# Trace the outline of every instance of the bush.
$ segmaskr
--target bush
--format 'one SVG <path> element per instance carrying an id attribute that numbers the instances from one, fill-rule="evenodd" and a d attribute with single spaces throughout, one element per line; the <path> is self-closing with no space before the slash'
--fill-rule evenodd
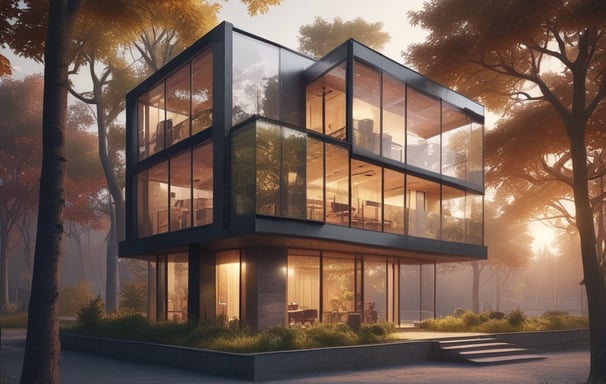
<path id="1" fill-rule="evenodd" d="M 122 287 L 120 291 L 120 311 L 127 313 L 145 313 L 147 309 L 147 283 L 144 281 L 134 281 L 130 282 L 126 282 Z"/>
<path id="2" fill-rule="evenodd" d="M 319 324 L 319 325 L 308 329 L 307 336 L 306 348 L 316 348 L 338 346 L 348 346 L 357 344 L 357 336 L 346 324 Z"/>
<path id="3" fill-rule="evenodd" d="M 102 323 L 104 312 L 104 304 L 102 299 L 99 294 L 98 296 L 88 302 L 88 304 L 82 306 L 77 314 L 77 318 L 76 327 L 82 330 L 91 330 L 100 327 Z"/>
<path id="4" fill-rule="evenodd" d="M 87 281 L 81 281 L 73 285 L 68 285 L 61 287 L 59 298 L 59 311 L 62 316 L 73 316 L 77 314 L 80 308 L 90 302 L 94 297 L 92 291 L 91 284 Z"/>
<path id="5" fill-rule="evenodd" d="M 497 311 L 488 311 L 487 314 L 488 319 L 495 319 L 500 320 L 505 318 L 506 316 L 507 315 L 503 312 Z"/>
<path id="6" fill-rule="evenodd" d="M 526 317 L 523 311 L 522 312 L 519 308 L 514 310 L 513 310 L 507 315 L 507 319 L 508 321 L 511 325 L 512 326 L 516 328 L 522 327 L 526 319 Z"/>
<path id="7" fill-rule="evenodd" d="M 374 344 L 383 342 L 393 331 L 393 327 L 388 324 L 372 324 L 370 325 L 362 325 L 358 332 L 358 344 Z"/>
<path id="8" fill-rule="evenodd" d="M 491 319 L 486 322 L 479 325 L 476 329 L 477 331 L 487 333 L 502 333 L 515 331 L 509 321 L 505 319 L 497 320 L 499 319 Z"/>
<path id="9" fill-rule="evenodd" d="M 465 327 L 470 329 L 478 325 L 482 322 L 479 316 L 470 311 L 468 311 L 463 314 L 462 314 L 461 318 L 462 322 Z"/>
<path id="10" fill-rule="evenodd" d="M 13 314 L 0 315 L 0 328 L 27 328 L 28 314 L 26 313 L 11 313 Z"/>

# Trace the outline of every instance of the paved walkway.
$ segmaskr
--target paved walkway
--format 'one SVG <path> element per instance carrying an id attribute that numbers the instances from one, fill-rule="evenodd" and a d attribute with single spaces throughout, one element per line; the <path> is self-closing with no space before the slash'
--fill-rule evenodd
<path id="1" fill-rule="evenodd" d="M 523 383 L 534 384 L 579 384 L 585 381 L 589 368 L 589 351 L 575 351 L 577 352 L 549 353 L 546 360 L 512 364 L 487 366 L 434 362 L 398 367 L 357 371 L 348 371 L 326 374 L 313 374 L 288 380 L 275 381 L 271 383 L 430 383 L 435 384 L 458 383 L 495 383 L 500 384 Z M 166 383 L 189 384 L 212 383 L 247 383 L 243 381 L 221 378 L 173 368 L 126 362 L 73 351 L 63 351 L 61 361 L 61 384 L 145 384 Z M 24 330 L 3 329 L 0 353 L 0 383 L 4 377 L 6 384 L 17 384 L 21 369 L 24 346 Z"/>

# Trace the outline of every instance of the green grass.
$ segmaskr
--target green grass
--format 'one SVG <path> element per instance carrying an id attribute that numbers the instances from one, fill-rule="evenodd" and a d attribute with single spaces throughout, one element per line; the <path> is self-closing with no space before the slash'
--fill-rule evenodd
<path id="1" fill-rule="evenodd" d="M 475 314 L 470 311 L 466 311 L 456 310 L 453 315 L 445 316 L 438 319 L 429 319 L 422 322 L 421 328 L 437 331 L 452 332 L 460 332 L 464 331 L 473 332 L 496 333 L 527 331 L 535 331 L 558 330 L 588 328 L 588 322 L 587 317 L 570 315 L 568 313 L 560 311 L 547 311 L 543 316 L 537 317 L 527 317 L 521 310 L 517 309 L 507 314 L 499 312 L 484 312 L 479 314 Z"/>

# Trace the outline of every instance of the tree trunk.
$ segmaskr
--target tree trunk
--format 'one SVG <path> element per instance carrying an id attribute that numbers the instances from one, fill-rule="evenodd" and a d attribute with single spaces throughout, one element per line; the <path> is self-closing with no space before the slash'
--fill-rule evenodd
<path id="1" fill-rule="evenodd" d="M 5 228 L 0 228 L 2 230 L 2 234 L 0 236 L 0 311 L 6 310 L 9 304 L 9 295 L 8 272 L 8 254 L 7 249 L 8 233 L 3 229 Z"/>
<path id="2" fill-rule="evenodd" d="M 574 196 L 576 215 L 576 223 L 580 238 L 582 260 L 585 286 L 587 294 L 588 312 L 590 331 L 590 371 L 588 383 L 606 382 L 606 293 L 604 281 L 598 259 L 593 210 L 590 204 L 587 175 L 587 154 L 584 139 L 584 130 L 579 128 L 582 124 L 572 122 L 567 127 L 571 145 L 570 149 L 572 158 L 574 187 Z"/>
<path id="3" fill-rule="evenodd" d="M 94 61 L 90 62 L 93 85 L 94 99 L 96 103 L 97 122 L 98 132 L 98 147 L 100 160 L 103 168 L 107 184 L 111 197 L 109 206 L 111 222 L 107 246 L 106 296 L 106 312 L 111 313 L 118 311 L 119 299 L 119 281 L 118 258 L 118 241 L 124 238 L 123 218 L 124 216 L 124 203 L 121 188 L 109 158 L 107 142 L 107 127 L 105 107 L 105 102 L 103 92 L 103 84 L 94 73 Z"/>
<path id="4" fill-rule="evenodd" d="M 480 265 L 478 261 L 474 261 L 471 263 L 472 271 L 472 312 L 476 314 L 480 312 L 480 307 L 479 290 L 481 270 Z"/>
<path id="5" fill-rule="evenodd" d="M 65 154 L 65 133 L 67 109 L 68 77 L 68 52 L 73 26 L 81 0 L 51 0 L 49 4 L 48 25 L 44 54 L 45 66 L 44 72 L 43 125 L 42 129 L 43 145 L 38 212 L 38 221 L 31 293 L 28 311 L 28 326 L 21 380 L 21 384 L 42 383 L 59 383 L 59 365 L 60 351 L 58 303 L 60 270 L 61 242 L 63 232 L 64 180 L 66 159 Z"/>

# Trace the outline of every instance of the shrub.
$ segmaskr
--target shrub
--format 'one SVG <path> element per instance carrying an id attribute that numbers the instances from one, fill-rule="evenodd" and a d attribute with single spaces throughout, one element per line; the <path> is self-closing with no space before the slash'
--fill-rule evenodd
<path id="1" fill-rule="evenodd" d="M 28 314 L 26 313 L 11 313 L 13 314 L 0 315 L 0 328 L 27 328 Z"/>
<path id="2" fill-rule="evenodd" d="M 488 311 L 487 314 L 488 319 L 495 319 L 500 320 L 505 318 L 506 316 L 504 312 L 498 311 Z"/>
<path id="3" fill-rule="evenodd" d="M 307 337 L 306 348 L 314 348 L 338 346 L 342 346 L 355 345 L 357 342 L 357 336 L 346 324 L 320 324 L 307 330 Z"/>
<path id="4" fill-rule="evenodd" d="M 469 329 L 478 325 L 482 322 L 479 316 L 470 311 L 468 311 L 461 315 L 461 319 L 464 326 Z"/>
<path id="5" fill-rule="evenodd" d="M 521 327 L 526 319 L 525 313 L 518 308 L 513 310 L 507 315 L 507 319 L 510 324 L 514 327 L 517 328 Z"/>
<path id="6" fill-rule="evenodd" d="M 146 318 L 138 314 L 131 314 L 129 315 L 115 317 L 103 322 L 101 332 L 111 337 L 129 339 L 142 339 L 150 326 L 150 324 Z"/>
<path id="7" fill-rule="evenodd" d="M 453 316 L 456 317 L 461 317 L 464 313 L 468 312 L 468 311 L 462 308 L 456 308 L 453 313 Z"/>
<path id="8" fill-rule="evenodd" d="M 362 325 L 358 332 L 358 344 L 371 344 L 380 343 L 384 341 L 389 334 L 393 332 L 393 326 L 391 327 L 387 324 L 373 324 L 369 325 Z"/>
<path id="9" fill-rule="evenodd" d="M 76 325 L 78 329 L 85 330 L 91 330 L 100 327 L 103 319 L 104 311 L 104 304 L 102 299 L 99 294 L 98 296 L 91 300 L 80 308 L 77 314 L 77 320 Z"/>
<path id="10" fill-rule="evenodd" d="M 122 287 L 120 291 L 120 311 L 128 313 L 145 313 L 147 305 L 147 283 L 144 281 L 133 281 L 129 282 L 126 282 Z"/>
<path id="11" fill-rule="evenodd" d="M 477 327 L 477 331 L 481 332 L 490 333 L 499 333 L 512 332 L 513 330 L 512 326 L 508 320 L 504 319 L 499 320 L 497 319 L 491 319 L 486 322 L 481 324 Z"/>
<path id="12" fill-rule="evenodd" d="M 66 316 L 73 316 L 77 314 L 80 308 L 90 302 L 94 297 L 92 291 L 91 284 L 87 281 L 81 281 L 73 285 L 68 285 L 61 287 L 59 298 L 59 310 L 61 315 Z"/>

